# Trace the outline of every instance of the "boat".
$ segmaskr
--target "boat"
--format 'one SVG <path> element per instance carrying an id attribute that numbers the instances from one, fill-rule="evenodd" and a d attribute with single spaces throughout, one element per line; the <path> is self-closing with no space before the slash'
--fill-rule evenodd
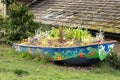
<path id="1" fill-rule="evenodd" d="M 13 44 L 15 51 L 20 52 L 24 52 L 29 54 L 33 56 L 40 56 L 40 58 L 45 58 L 47 55 L 50 61 L 58 62 L 61 62 L 65 64 L 76 65 L 90 65 L 100 61 L 103 61 L 107 56 L 113 49 L 116 42 L 117 41 L 106 41 L 104 42 L 100 42 L 89 45 L 81 46 L 65 47 L 47 47 L 39 46 L 27 45 L 15 43 Z"/>

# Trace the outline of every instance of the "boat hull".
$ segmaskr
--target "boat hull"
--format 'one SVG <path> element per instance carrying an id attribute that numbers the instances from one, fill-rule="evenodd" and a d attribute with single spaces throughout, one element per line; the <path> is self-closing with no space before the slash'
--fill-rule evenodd
<path id="1" fill-rule="evenodd" d="M 69 59 L 60 61 L 55 61 L 56 64 L 61 65 L 75 66 L 86 66 L 94 64 L 100 61 L 100 59 L 98 58 L 93 59 L 79 58 L 71 58 L 73 59 Z"/>
<path id="2" fill-rule="evenodd" d="M 65 63 L 76 64 L 80 63 L 78 64 L 90 64 L 100 61 L 104 60 L 109 53 L 110 53 L 113 48 L 115 43 L 117 42 L 115 41 L 108 41 L 110 42 L 98 43 L 94 44 L 85 46 L 69 47 L 64 47 L 60 48 L 56 47 L 48 47 L 34 46 L 19 44 L 14 43 L 13 45 L 16 51 L 19 52 L 24 52 L 29 53 L 29 54 L 34 56 L 35 55 L 40 56 L 40 58 L 44 58 L 44 57 L 48 56 L 51 61 L 63 61 Z"/>

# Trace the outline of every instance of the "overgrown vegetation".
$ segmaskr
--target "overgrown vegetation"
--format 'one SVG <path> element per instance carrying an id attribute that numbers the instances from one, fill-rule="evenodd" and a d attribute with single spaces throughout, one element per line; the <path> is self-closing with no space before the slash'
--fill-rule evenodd
<path id="1" fill-rule="evenodd" d="M 104 63 L 108 64 L 110 66 L 116 69 L 120 69 L 120 58 L 117 53 L 113 52 L 111 52 L 107 57 Z"/>
<path id="2" fill-rule="evenodd" d="M 111 68 L 118 70 L 120 70 L 120 58 L 118 54 L 114 52 L 110 52 L 112 53 L 109 53 L 105 60 L 103 60 L 103 61 L 96 64 L 95 65 L 95 66 L 100 67 L 102 66 L 103 68 L 103 66 Z"/>

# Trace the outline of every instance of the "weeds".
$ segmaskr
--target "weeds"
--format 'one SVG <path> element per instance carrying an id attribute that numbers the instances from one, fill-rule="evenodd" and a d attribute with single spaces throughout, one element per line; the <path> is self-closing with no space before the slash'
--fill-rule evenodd
<path id="1" fill-rule="evenodd" d="M 118 57 L 117 53 L 111 52 L 107 57 L 105 61 L 105 63 L 109 64 L 111 67 L 118 69 L 120 69 L 120 57 Z"/>
<path id="2" fill-rule="evenodd" d="M 103 61 L 96 64 L 95 65 L 96 67 L 100 67 L 104 66 L 105 67 L 117 69 L 117 70 L 120 69 L 120 57 L 116 54 L 118 53 L 112 52 L 109 54 L 108 55 L 104 61 L 103 59 Z"/>

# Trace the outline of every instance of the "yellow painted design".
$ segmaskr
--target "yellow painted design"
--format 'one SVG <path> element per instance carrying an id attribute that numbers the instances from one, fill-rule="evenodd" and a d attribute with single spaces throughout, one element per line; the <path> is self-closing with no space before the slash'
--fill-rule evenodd
<path id="1" fill-rule="evenodd" d="M 57 60 L 61 61 L 59 60 L 62 60 L 62 57 L 58 56 L 57 59 Z"/>

